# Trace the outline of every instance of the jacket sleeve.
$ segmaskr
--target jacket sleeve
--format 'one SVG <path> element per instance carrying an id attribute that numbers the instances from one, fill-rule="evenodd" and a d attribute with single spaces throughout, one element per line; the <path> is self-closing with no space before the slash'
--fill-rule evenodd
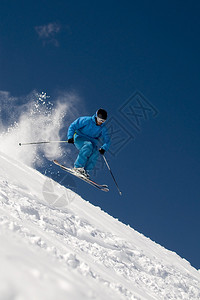
<path id="1" fill-rule="evenodd" d="M 106 127 L 104 127 L 102 131 L 103 143 L 103 144 L 101 148 L 103 148 L 106 152 L 109 148 L 111 143 L 110 136 Z"/>
<path id="2" fill-rule="evenodd" d="M 83 117 L 81 117 L 77 119 L 72 123 L 71 124 L 68 129 L 68 139 L 73 138 L 74 135 L 76 131 L 77 130 L 85 126 L 85 118 Z"/>

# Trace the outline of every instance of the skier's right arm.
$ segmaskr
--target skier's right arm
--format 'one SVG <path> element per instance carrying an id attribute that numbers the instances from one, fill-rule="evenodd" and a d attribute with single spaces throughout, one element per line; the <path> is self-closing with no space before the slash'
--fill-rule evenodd
<path id="1" fill-rule="evenodd" d="M 85 119 L 84 117 L 80 117 L 77 119 L 72 123 L 71 124 L 69 127 L 68 132 L 68 140 L 73 138 L 74 135 L 76 131 L 77 130 L 81 128 L 85 125 L 84 122 L 85 124 Z"/>

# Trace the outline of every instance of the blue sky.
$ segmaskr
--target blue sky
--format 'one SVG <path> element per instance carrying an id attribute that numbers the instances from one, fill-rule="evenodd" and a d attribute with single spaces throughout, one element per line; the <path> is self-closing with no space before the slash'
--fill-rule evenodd
<path id="1" fill-rule="evenodd" d="M 83 183 L 77 182 L 77 191 L 87 200 L 167 248 L 174 251 L 191 262 L 196 268 L 200 268 L 199 254 L 200 250 L 199 234 L 200 222 L 199 214 L 200 208 L 200 160 L 199 156 L 200 148 L 200 114 L 199 105 L 200 93 L 199 89 L 200 71 L 200 35 L 199 2 L 173 1 L 162 2 L 158 1 L 103 1 L 99 2 L 89 1 L 17 1 L 1 0 L 0 5 L 0 91 L 8 91 L 13 97 L 22 97 L 34 90 L 47 92 L 53 103 L 55 94 L 59 91 L 72 91 L 78 94 L 83 104 L 84 114 L 91 115 L 100 107 L 107 109 L 112 126 L 119 132 L 107 157 L 124 196 L 119 196 L 110 176 L 106 169 L 97 173 L 96 180 L 109 184 L 111 190 L 108 194 L 97 191 Z M 139 108 L 135 108 L 142 103 L 147 109 L 146 114 Z M 135 109 L 137 116 L 130 115 L 130 108 Z M 115 142 L 122 143 L 119 148 Z"/>

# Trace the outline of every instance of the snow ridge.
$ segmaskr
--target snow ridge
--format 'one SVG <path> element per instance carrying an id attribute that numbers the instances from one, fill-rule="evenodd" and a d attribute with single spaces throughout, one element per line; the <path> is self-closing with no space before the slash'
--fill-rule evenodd
<path id="1" fill-rule="evenodd" d="M 50 205 L 45 201 L 44 196 L 39 190 L 41 190 L 46 178 L 34 170 L 8 158 L 4 154 L 0 154 L 0 162 L 3 168 L 0 172 L 0 214 L 1 238 L 0 263 L 4 271 L 0 273 L 0 299 L 66 299 L 67 296 L 71 299 L 152 299 L 200 299 L 200 274 L 186 260 L 182 259 L 176 254 L 165 249 L 113 218 L 76 195 L 70 205 Z M 13 170 L 4 168 L 8 159 Z M 24 176 L 26 176 L 26 182 L 30 181 L 30 186 L 24 185 Z M 37 193 L 33 193 L 34 184 Z M 21 168 L 20 176 L 16 175 Z M 64 197 L 70 197 L 67 192 Z"/>

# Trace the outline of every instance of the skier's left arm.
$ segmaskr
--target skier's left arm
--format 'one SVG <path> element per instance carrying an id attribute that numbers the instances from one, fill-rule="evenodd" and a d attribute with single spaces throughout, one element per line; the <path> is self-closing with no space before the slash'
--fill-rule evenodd
<path id="1" fill-rule="evenodd" d="M 106 152 L 109 148 L 111 143 L 110 136 L 106 127 L 104 127 L 102 131 L 103 145 L 102 144 L 101 149 L 104 149 Z"/>

